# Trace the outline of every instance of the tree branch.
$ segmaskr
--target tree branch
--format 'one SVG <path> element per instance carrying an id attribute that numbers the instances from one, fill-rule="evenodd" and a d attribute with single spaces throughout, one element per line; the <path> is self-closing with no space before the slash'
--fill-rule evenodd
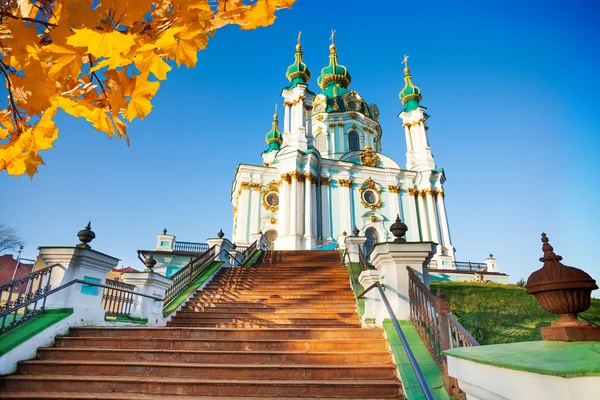
<path id="1" fill-rule="evenodd" d="M 17 128 L 18 132 L 22 132 L 21 125 L 18 119 L 22 117 L 21 116 L 15 102 L 13 93 L 12 89 L 12 85 L 9 77 L 7 71 L 9 69 L 7 65 L 0 59 L 0 69 L 5 77 L 7 82 L 7 87 L 12 110 L 13 110 L 13 119 L 15 123 L 15 127 Z"/>
<path id="2" fill-rule="evenodd" d="M 41 24 L 47 27 L 56 27 L 57 25 L 45 21 L 39 20 L 32 18 L 23 17 L 19 17 L 4 11 L 0 11 L 0 15 L 15 19 L 17 19 L 28 22 Z"/>

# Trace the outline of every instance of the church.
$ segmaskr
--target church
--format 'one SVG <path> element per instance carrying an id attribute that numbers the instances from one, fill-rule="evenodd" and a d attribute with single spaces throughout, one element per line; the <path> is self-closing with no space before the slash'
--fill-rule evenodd
<path id="1" fill-rule="evenodd" d="M 444 170 L 436 166 L 429 144 L 426 108 L 421 105 L 421 90 L 413 82 L 406 55 L 404 59 L 404 87 L 400 91 L 401 108 L 399 114 L 406 139 L 407 152 L 404 167 L 384 153 L 378 107 L 350 88 L 352 78 L 347 68 L 340 64 L 332 35 L 328 65 L 322 69 L 317 79 L 317 88 L 308 88 L 312 73 L 303 61 L 302 46 L 298 40 L 293 64 L 288 67 L 286 76 L 290 84 L 282 90 L 283 104 L 282 127 L 276 112 L 265 139 L 268 148 L 262 153 L 262 165 L 240 164 L 237 168 L 232 188 L 233 220 L 233 242 L 243 246 L 252 243 L 262 231 L 276 250 L 332 249 L 340 235 L 350 235 L 354 232 L 366 237 L 365 250 L 367 254 L 375 243 L 394 239 L 389 228 L 398 215 L 408 227 L 406 241 L 431 241 L 438 244 L 436 254 L 430 263 L 433 268 L 452 268 L 454 254 L 444 200 Z"/>

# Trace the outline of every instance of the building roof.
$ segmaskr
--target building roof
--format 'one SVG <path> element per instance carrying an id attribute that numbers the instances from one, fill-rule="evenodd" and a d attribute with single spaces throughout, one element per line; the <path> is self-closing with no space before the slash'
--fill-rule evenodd
<path id="1" fill-rule="evenodd" d="M 11 280 L 17 264 L 17 261 L 12 254 L 7 254 L 0 256 L 0 282 L 6 282 Z M 32 272 L 34 267 L 34 263 L 25 263 L 19 262 L 19 265 L 15 275 L 15 279 L 25 275 L 26 275 Z"/>
<path id="2" fill-rule="evenodd" d="M 115 272 L 125 273 L 128 272 L 139 272 L 139 271 L 129 266 L 128 267 L 120 268 L 113 268 L 112 271 Z"/>

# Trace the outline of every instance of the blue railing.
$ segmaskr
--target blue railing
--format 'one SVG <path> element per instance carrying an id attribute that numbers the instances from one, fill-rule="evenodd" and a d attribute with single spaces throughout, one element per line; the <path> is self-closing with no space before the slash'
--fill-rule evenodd
<path id="1" fill-rule="evenodd" d="M 204 243 L 185 242 L 175 241 L 173 250 L 175 251 L 195 253 L 202 253 L 206 252 L 209 248 L 208 244 Z"/>

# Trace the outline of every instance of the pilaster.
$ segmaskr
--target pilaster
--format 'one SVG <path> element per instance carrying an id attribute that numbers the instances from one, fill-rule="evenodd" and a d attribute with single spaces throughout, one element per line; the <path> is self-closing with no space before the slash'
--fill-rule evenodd
<path id="1" fill-rule="evenodd" d="M 322 219 L 321 223 L 322 231 L 322 240 L 332 239 L 331 232 L 331 225 L 330 206 L 331 208 L 330 199 L 330 183 L 331 179 L 328 177 L 320 176 L 321 192 L 321 201 Z"/>

